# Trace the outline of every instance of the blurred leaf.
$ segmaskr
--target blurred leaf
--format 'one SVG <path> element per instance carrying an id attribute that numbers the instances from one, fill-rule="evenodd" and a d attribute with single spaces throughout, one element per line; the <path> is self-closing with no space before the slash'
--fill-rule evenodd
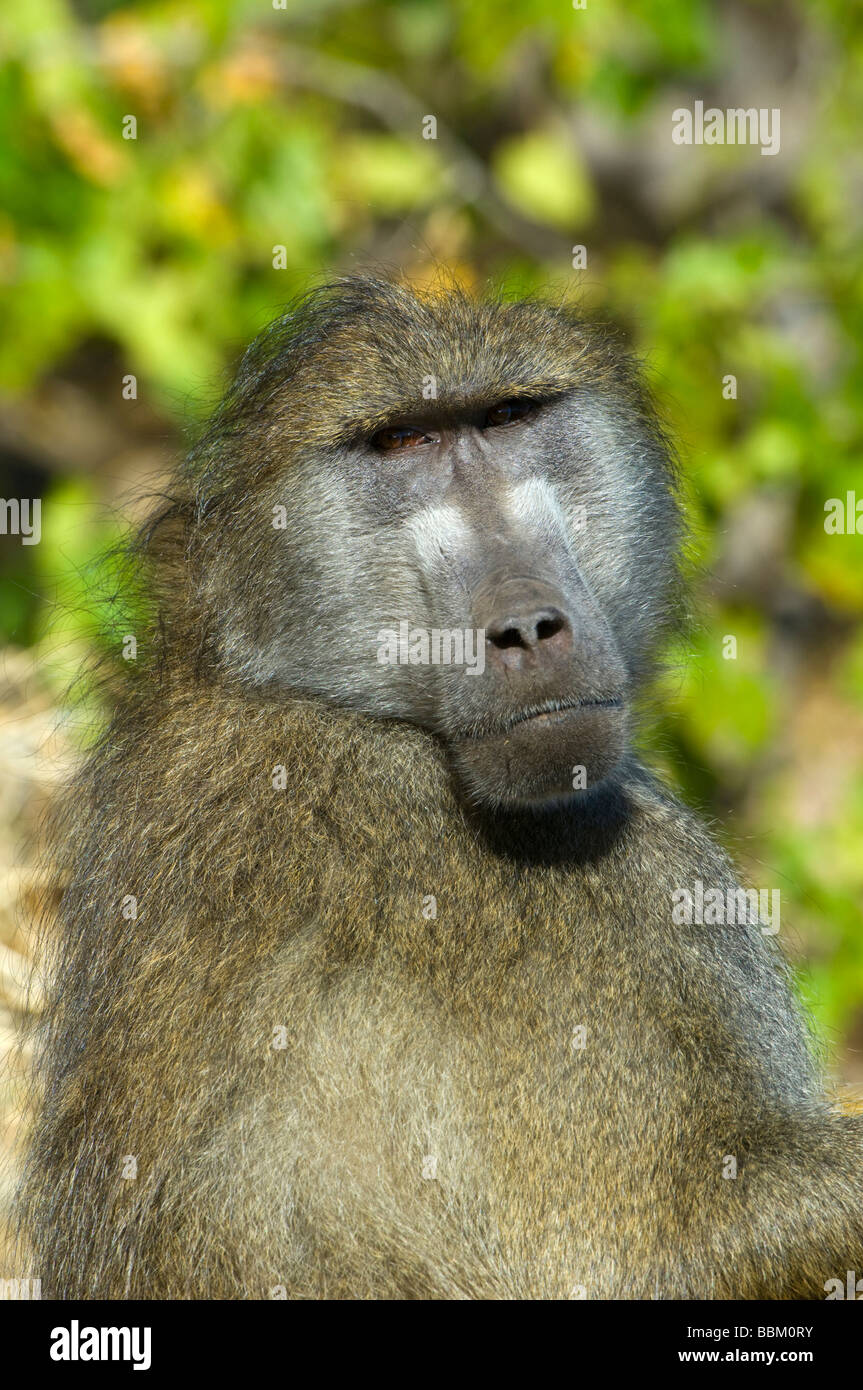
<path id="1" fill-rule="evenodd" d="M 532 220 L 573 232 L 591 221 L 595 211 L 595 200 L 590 179 L 583 162 L 571 143 L 557 132 L 548 130 L 532 132 L 501 142 L 495 150 L 493 165 L 495 176 L 502 192 L 512 205 Z"/>

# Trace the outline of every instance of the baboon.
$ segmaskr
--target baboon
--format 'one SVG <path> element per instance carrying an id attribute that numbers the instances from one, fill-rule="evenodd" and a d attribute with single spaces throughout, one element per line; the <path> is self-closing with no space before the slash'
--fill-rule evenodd
<path id="1" fill-rule="evenodd" d="M 739 880 L 707 829 L 638 760 L 631 735 L 660 639 L 681 615 L 679 489 L 672 455 L 639 372 L 613 333 L 563 306 L 354 277 L 314 290 L 249 348 L 233 386 L 135 547 L 147 609 L 109 724 L 63 804 L 50 849 L 63 887 L 48 1013 L 38 1051 L 39 1107 L 17 1212 L 44 1295 L 68 1298 L 824 1298 L 825 1282 L 863 1268 L 863 1123 L 832 1108 L 782 961 L 762 920 L 675 921 L 674 895 L 697 884 L 734 897 Z"/>

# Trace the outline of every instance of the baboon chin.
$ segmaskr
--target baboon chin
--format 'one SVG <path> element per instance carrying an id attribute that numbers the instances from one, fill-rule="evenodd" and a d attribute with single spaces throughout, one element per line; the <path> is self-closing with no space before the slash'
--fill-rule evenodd
<path id="1" fill-rule="evenodd" d="M 284 315 L 248 350 L 229 393 L 133 550 L 135 589 L 138 662 L 121 663 L 110 723 L 63 800 L 47 845 L 61 907 L 47 934 L 50 986 L 37 1049 L 38 1112 L 17 1206 L 25 1268 L 56 1298 L 488 1298 L 813 1298 L 863 1264 L 863 1119 L 838 1114 L 829 1101 L 785 967 L 756 913 L 680 922 L 680 890 L 749 901 L 707 828 L 628 751 L 628 724 L 662 638 L 683 612 L 677 560 L 681 533 L 674 459 L 633 363 L 611 334 L 563 307 L 433 292 L 358 277 L 317 291 Z"/>
<path id="2" fill-rule="evenodd" d="M 529 708 L 518 715 L 503 730 L 453 742 L 452 755 L 460 787 L 468 801 L 486 807 L 529 805 L 538 807 L 572 797 L 579 797 L 599 786 L 613 773 L 625 753 L 627 711 L 621 694 L 602 699 L 587 699 L 568 703 L 565 699 L 538 710 Z"/>

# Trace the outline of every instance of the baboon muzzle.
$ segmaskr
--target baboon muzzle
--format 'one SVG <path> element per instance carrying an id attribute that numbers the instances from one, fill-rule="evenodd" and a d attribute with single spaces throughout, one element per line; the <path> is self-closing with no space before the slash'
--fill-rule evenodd
<path id="1" fill-rule="evenodd" d="M 623 755 L 626 738 L 626 670 L 613 633 L 583 582 L 576 581 L 564 587 L 532 576 L 509 575 L 484 583 L 474 605 L 474 624 L 485 632 L 486 670 L 472 691 L 483 704 L 469 733 L 452 741 L 456 765 L 471 799 L 496 804 L 541 802 L 586 791 L 607 777 Z"/>

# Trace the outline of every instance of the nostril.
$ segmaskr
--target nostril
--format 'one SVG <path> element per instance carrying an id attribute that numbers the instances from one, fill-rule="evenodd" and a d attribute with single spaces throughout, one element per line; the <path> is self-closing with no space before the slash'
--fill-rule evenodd
<path id="1" fill-rule="evenodd" d="M 536 635 L 539 642 L 551 639 L 566 627 L 566 620 L 561 613 L 555 613 L 543 617 L 536 623 Z"/>
<path id="2" fill-rule="evenodd" d="M 526 643 L 520 630 L 514 626 L 510 626 L 498 631 L 490 631 L 487 635 L 490 642 L 498 649 L 504 649 L 516 647 L 526 648 Z"/>
<path id="3" fill-rule="evenodd" d="M 524 615 L 512 614 L 486 628 L 486 640 L 494 648 L 501 651 L 519 650 L 525 653 L 538 651 L 543 644 L 550 642 L 561 633 L 568 634 L 571 630 L 567 616 L 558 608 L 549 606 Z"/>

